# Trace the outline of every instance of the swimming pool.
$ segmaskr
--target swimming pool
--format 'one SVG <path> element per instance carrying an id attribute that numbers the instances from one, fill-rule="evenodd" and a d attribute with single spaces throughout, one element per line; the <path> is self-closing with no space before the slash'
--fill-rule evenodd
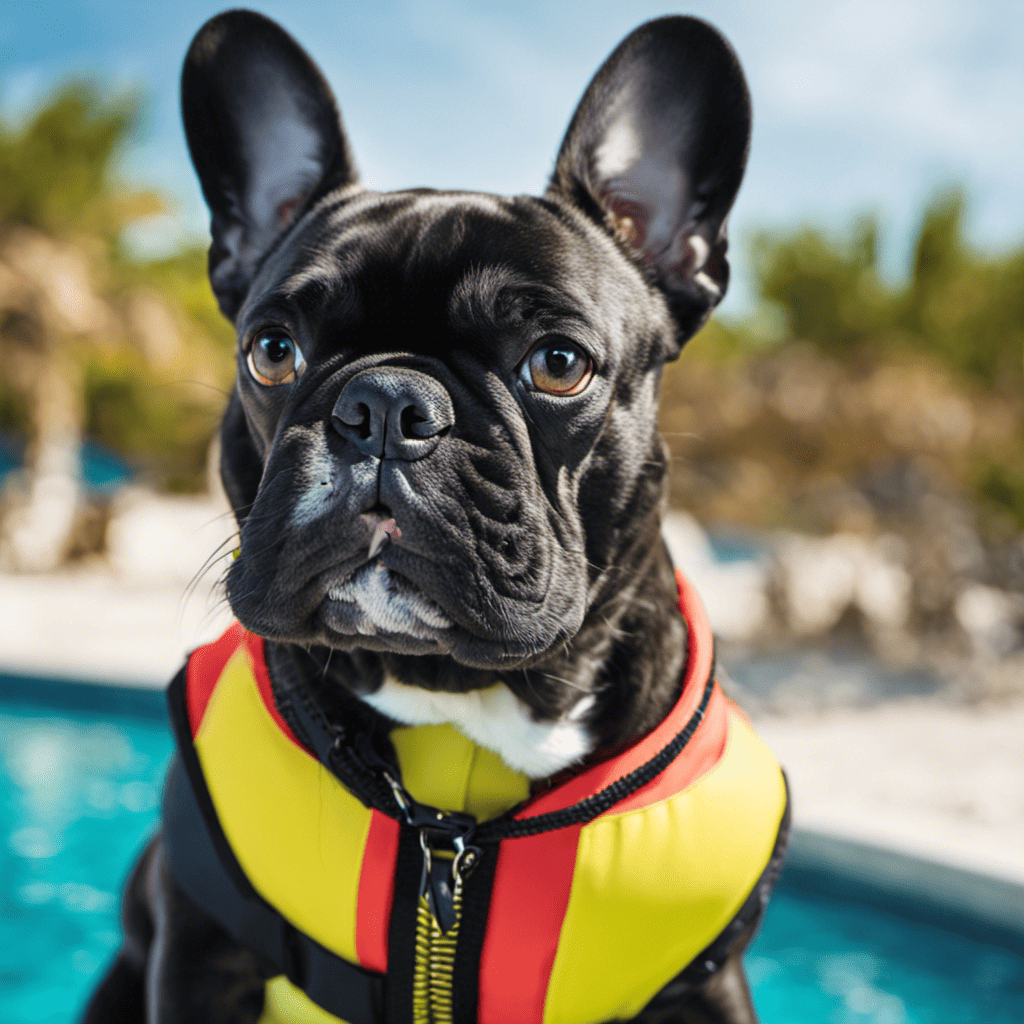
<path id="1" fill-rule="evenodd" d="M 171 750 L 160 694 L 7 679 L 0 679 L 0 1020 L 5 1024 L 63 1024 L 73 1020 L 118 941 L 118 892 L 131 862 L 154 827 L 164 770 Z M 837 898 L 791 874 L 782 880 L 762 930 L 748 956 L 748 969 L 763 1024 L 1020 1024 L 1024 1019 L 1024 953 L 992 939 L 928 924 L 854 898 Z"/>

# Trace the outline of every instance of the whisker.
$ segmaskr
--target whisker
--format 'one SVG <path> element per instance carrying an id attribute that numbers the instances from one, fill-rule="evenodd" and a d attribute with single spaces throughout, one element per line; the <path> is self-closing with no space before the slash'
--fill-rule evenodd
<path id="1" fill-rule="evenodd" d="M 185 589 L 179 605 L 180 611 L 191 600 L 203 577 L 214 566 L 218 559 L 226 557 L 223 549 L 237 540 L 238 536 L 237 531 L 221 542 L 207 558 L 199 569 L 193 575 Z"/>
<path id="2" fill-rule="evenodd" d="M 200 525 L 200 529 L 214 525 L 222 520 L 236 515 L 236 510 L 232 508 L 220 513 L 219 513 L 209 520 Z M 253 503 L 248 504 L 240 507 L 237 511 L 246 511 L 251 508 Z"/>
<path id="3" fill-rule="evenodd" d="M 153 390 L 183 387 L 183 386 L 204 388 L 226 398 L 230 398 L 232 393 L 206 381 L 184 379 L 157 381 L 142 382 L 139 388 Z"/>
<path id="4" fill-rule="evenodd" d="M 585 693 L 591 692 L 589 688 L 575 682 L 546 671 L 538 670 L 543 677 L 563 684 L 578 692 Z"/>

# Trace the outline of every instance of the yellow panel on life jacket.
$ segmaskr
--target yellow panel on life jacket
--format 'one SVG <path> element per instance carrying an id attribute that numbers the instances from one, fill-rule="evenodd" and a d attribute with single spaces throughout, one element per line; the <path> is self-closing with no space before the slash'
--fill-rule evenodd
<path id="1" fill-rule="evenodd" d="M 487 821 L 528 798 L 530 781 L 526 775 L 508 767 L 498 754 L 477 745 L 449 724 L 397 728 L 391 732 L 404 784 L 414 798 L 423 803 L 450 811 L 460 811 L 471 814 L 479 821 Z"/>
<path id="2" fill-rule="evenodd" d="M 320 764 L 286 737 L 272 719 L 258 692 L 246 649 L 240 648 L 227 664 L 215 688 L 194 741 L 206 783 L 226 837 L 252 886 L 296 927 L 351 962 L 356 963 L 356 908 L 361 865 L 372 813 Z"/>
<path id="3" fill-rule="evenodd" d="M 324 1010 L 310 1000 L 301 990 L 296 987 L 282 974 L 266 982 L 264 1008 L 257 1024 L 346 1024 L 346 1022 Z"/>
<path id="4" fill-rule="evenodd" d="M 609 813 L 582 827 L 568 909 L 564 920 L 544 1011 L 544 1024 L 578 1024 L 631 1018 L 730 923 L 770 858 L 786 803 L 785 784 L 774 758 L 740 714 L 731 711 L 726 751 L 717 765 L 688 788 L 659 803 L 619 814 Z"/>

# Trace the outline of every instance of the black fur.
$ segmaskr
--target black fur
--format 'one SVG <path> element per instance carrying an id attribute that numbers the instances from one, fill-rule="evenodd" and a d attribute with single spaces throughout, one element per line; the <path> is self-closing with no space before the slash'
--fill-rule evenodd
<path id="1" fill-rule="evenodd" d="M 743 175 L 750 133 L 750 100 L 736 56 L 713 28 L 692 18 L 663 18 L 640 27 L 617 48 L 592 81 L 571 122 L 545 196 L 510 198 L 426 189 L 379 195 L 362 188 L 333 96 L 318 70 L 290 36 L 261 15 L 235 10 L 208 21 L 192 42 L 181 81 L 188 143 L 211 213 L 210 283 L 239 335 L 238 380 L 222 428 L 222 476 L 241 529 L 241 552 L 226 578 L 231 607 L 244 626 L 266 638 L 275 686 L 372 693 L 387 675 L 414 686 L 458 692 L 505 683 L 539 720 L 557 720 L 586 695 L 595 697 L 585 721 L 598 755 L 632 743 L 658 723 L 677 698 L 686 641 L 671 565 L 659 533 L 667 462 L 655 424 L 661 369 L 708 317 L 728 286 L 725 222 Z M 261 970 L 175 888 L 163 867 L 158 839 L 127 888 L 125 948 L 85 1020 L 256 1021 L 260 1011 Z M 386 516 L 401 528 L 374 560 L 434 612 L 408 629 L 369 629 L 352 601 L 331 597 L 367 565 L 371 535 Z M 656 1002 L 638 1021 L 749 1023 L 754 1019 L 739 960 L 751 931 L 740 936 L 726 969 L 701 986 Z M 590 356 L 594 376 L 580 394 L 552 397 L 528 386 L 523 363 L 544 339 L 567 339 Z M 270 387 L 255 380 L 247 365 L 249 347 L 268 327 L 287 331 L 304 355 L 305 369 L 293 382 Z M 387 382 L 398 370 L 413 417 L 402 427 Z"/>

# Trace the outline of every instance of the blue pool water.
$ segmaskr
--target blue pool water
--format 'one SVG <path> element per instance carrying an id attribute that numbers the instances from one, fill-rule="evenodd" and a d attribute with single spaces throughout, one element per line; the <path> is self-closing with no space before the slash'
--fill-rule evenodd
<path id="1" fill-rule="evenodd" d="M 91 711 L 81 696 L 74 711 L 20 698 L 0 700 L 0 1022 L 7 1024 L 61 1024 L 74 1020 L 96 977 L 118 943 L 117 905 L 119 888 L 134 857 L 154 827 L 163 772 L 172 746 L 156 695 L 126 695 L 134 705 L 133 714 Z M 1024 956 L 954 931 L 928 926 L 866 905 L 819 895 L 784 878 L 748 958 L 748 970 L 764 1024 L 1015 1024 L 1024 1021 Z"/>

